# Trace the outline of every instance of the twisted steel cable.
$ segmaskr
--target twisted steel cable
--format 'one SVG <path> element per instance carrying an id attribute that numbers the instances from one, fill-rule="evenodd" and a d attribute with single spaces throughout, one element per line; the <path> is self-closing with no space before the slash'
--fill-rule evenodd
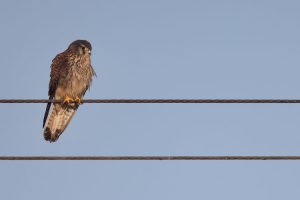
<path id="1" fill-rule="evenodd" d="M 300 160 L 300 156 L 0 156 L 0 160 Z M 87 99 L 82 101 L 82 103 L 278 103 L 300 103 L 300 99 Z M 64 103 L 56 100 L 41 99 L 0 99 L 0 103 L 60 103 Z"/>
<path id="2" fill-rule="evenodd" d="M 161 160 L 300 160 L 300 156 L 0 156 L 0 160 L 142 160 L 146 161 Z"/>
<path id="3" fill-rule="evenodd" d="M 272 103 L 279 104 L 286 103 L 284 104 L 291 103 L 300 103 L 300 99 L 86 99 L 81 101 L 83 102 L 81 103 Z M 51 102 L 52 103 L 62 103 L 61 101 L 44 99 L 0 99 L 0 103 L 47 103 Z"/>

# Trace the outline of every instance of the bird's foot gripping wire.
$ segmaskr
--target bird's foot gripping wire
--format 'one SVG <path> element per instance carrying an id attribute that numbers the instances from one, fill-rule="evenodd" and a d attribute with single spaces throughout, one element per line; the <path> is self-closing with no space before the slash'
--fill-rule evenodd
<path id="1" fill-rule="evenodd" d="M 70 104 L 74 102 L 75 102 L 74 99 L 67 96 L 66 96 L 63 102 L 65 104 Z"/>
<path id="2" fill-rule="evenodd" d="M 74 101 L 75 103 L 79 105 L 83 103 L 82 102 L 81 100 L 77 95 Z"/>

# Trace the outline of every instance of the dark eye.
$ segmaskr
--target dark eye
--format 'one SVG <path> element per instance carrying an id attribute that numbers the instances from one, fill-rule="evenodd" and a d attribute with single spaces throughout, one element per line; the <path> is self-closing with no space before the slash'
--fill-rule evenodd
<path id="1" fill-rule="evenodd" d="M 83 52 L 85 49 L 85 47 L 82 47 Z"/>

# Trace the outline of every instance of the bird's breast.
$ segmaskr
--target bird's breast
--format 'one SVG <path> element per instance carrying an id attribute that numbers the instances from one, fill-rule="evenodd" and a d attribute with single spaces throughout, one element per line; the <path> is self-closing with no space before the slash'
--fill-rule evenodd
<path id="1" fill-rule="evenodd" d="M 81 98 L 89 87 L 92 81 L 92 76 L 94 75 L 93 70 L 90 64 L 90 60 L 82 59 L 76 59 L 69 62 L 73 63 L 69 65 L 72 66 L 68 69 L 68 73 L 67 74 L 60 82 L 56 91 L 56 99 L 62 99 L 66 97 L 64 96 L 68 96 L 72 98 L 80 97 Z"/>

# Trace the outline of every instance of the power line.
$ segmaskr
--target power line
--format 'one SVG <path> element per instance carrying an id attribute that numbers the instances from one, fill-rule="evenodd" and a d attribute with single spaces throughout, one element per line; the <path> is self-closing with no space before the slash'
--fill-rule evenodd
<path id="1" fill-rule="evenodd" d="M 300 160 L 300 156 L 0 156 L 0 160 Z M 82 103 L 300 103 L 300 99 L 87 99 L 82 101 Z M 0 99 L 0 103 L 62 103 L 61 101 L 44 99 Z"/>
<path id="2" fill-rule="evenodd" d="M 300 99 L 86 99 L 81 101 L 83 102 L 81 103 L 272 103 L 279 104 L 296 103 L 300 103 Z M 39 99 L 0 99 L 0 103 L 54 103 L 61 103 L 63 102 L 57 100 Z"/>
<path id="3" fill-rule="evenodd" d="M 0 160 L 138 160 L 143 161 L 158 160 L 300 160 L 300 156 L 0 156 Z"/>

